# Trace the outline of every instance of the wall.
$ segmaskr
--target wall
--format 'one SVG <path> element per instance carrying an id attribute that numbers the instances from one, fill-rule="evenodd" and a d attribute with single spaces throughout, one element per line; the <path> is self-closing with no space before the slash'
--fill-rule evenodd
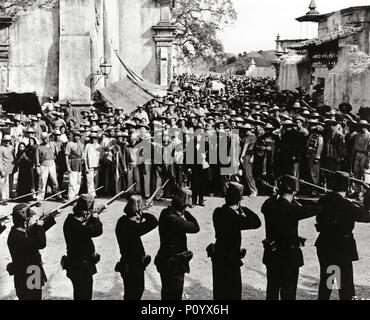
<path id="1" fill-rule="evenodd" d="M 343 46 L 341 48 L 340 57 L 337 66 L 328 73 L 328 75 L 325 87 L 324 100 L 326 104 L 337 107 L 341 102 L 349 102 L 353 107 L 353 113 L 357 113 L 357 112 L 361 106 L 370 106 L 370 57 L 363 52 L 359 51 L 358 46 Z"/>
<path id="2" fill-rule="evenodd" d="M 44 101 L 48 96 L 58 96 L 58 78 L 59 68 L 58 64 L 59 36 L 59 20 L 58 7 L 51 9 L 35 9 L 20 16 L 18 20 L 12 24 L 9 28 L 10 58 L 9 69 L 9 89 L 18 92 L 30 92 L 35 91 Z"/>
<path id="3" fill-rule="evenodd" d="M 280 66 L 280 73 L 279 77 L 278 84 L 280 90 L 290 90 L 295 91 L 297 87 L 304 87 L 309 89 L 310 85 L 309 66 L 307 58 L 300 55 L 295 54 L 292 52 L 282 58 L 283 60 Z"/>
<path id="4" fill-rule="evenodd" d="M 107 85 L 117 81 L 120 79 L 120 71 L 121 65 L 114 52 L 114 48 L 119 50 L 120 41 L 119 40 L 120 33 L 119 32 L 119 4 L 120 0 L 109 0 L 104 2 L 104 55 L 107 60 L 112 66 L 111 72 L 109 76 L 106 80 Z"/>
<path id="5" fill-rule="evenodd" d="M 147 80 L 155 83 L 159 83 L 159 72 L 156 57 L 156 46 L 153 39 L 154 33 L 152 26 L 156 25 L 160 20 L 160 7 L 157 1 L 150 0 L 120 0 L 119 4 L 120 20 L 119 33 L 120 31 L 120 41 L 119 48 L 120 54 L 127 66 Z M 121 74 L 124 74 L 123 69 Z"/>

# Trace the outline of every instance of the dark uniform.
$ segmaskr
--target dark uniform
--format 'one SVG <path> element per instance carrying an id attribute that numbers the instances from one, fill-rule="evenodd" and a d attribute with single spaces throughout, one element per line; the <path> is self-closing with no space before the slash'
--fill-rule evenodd
<path id="1" fill-rule="evenodd" d="M 181 190 L 174 198 L 171 206 L 162 211 L 159 220 L 160 248 L 156 257 L 155 262 L 157 269 L 161 276 L 162 288 L 161 294 L 162 300 L 182 300 L 184 281 L 184 274 L 190 272 L 189 262 L 192 257 L 191 251 L 188 251 L 186 234 L 189 233 L 193 234 L 198 233 L 200 229 L 196 220 L 189 212 L 185 210 L 189 202 L 187 200 L 191 195 L 191 190 Z"/>
<path id="2" fill-rule="evenodd" d="M 12 263 L 9 264 L 7 269 L 10 275 L 14 275 L 14 281 L 16 294 L 19 300 L 42 300 L 42 287 L 46 282 L 46 276 L 42 264 L 41 256 L 39 250 L 46 248 L 46 241 L 45 230 L 43 226 L 35 225 L 32 230 L 32 234 L 26 234 L 26 230 L 24 225 L 28 214 L 32 214 L 32 210 L 26 213 L 28 206 L 25 204 L 21 204 L 14 207 L 13 212 L 13 217 L 14 225 L 9 234 L 7 243 L 12 259 Z M 23 211 L 26 214 L 24 215 L 18 213 Z M 29 287 L 30 283 L 34 287 Z"/>
<path id="3" fill-rule="evenodd" d="M 96 265 L 99 261 L 99 255 L 95 253 L 95 247 L 92 238 L 102 235 L 103 231 L 102 223 L 100 221 L 98 217 L 91 216 L 87 221 L 81 221 L 78 217 L 83 217 L 84 213 L 92 210 L 93 202 L 92 196 L 82 195 L 79 199 L 74 209 L 74 214 L 70 214 L 65 221 L 63 228 L 67 249 L 67 253 L 64 266 L 67 272 L 67 277 L 72 281 L 74 292 L 74 300 L 92 300 L 93 284 L 93 275 L 97 272 Z"/>
<path id="4" fill-rule="evenodd" d="M 328 284 L 329 277 L 333 276 L 333 272 L 337 267 L 340 274 L 340 282 L 337 277 L 337 283 L 340 284 L 339 289 L 340 300 L 351 300 L 355 295 L 355 289 L 353 279 L 353 269 L 352 262 L 359 260 L 355 239 L 352 232 L 355 226 L 355 222 L 359 222 L 370 223 L 370 213 L 366 210 L 357 206 L 344 198 L 341 194 L 334 192 L 323 196 L 318 202 L 323 208 L 322 214 L 317 215 L 317 231 L 320 233 L 316 242 L 317 252 L 320 265 L 320 282 L 318 300 L 329 300 L 332 290 L 331 283 Z"/>
<path id="5" fill-rule="evenodd" d="M 124 283 L 124 300 L 140 300 L 145 289 L 144 272 L 150 261 L 150 256 L 145 255 L 145 252 L 141 237 L 142 236 L 156 228 L 158 224 L 157 219 L 152 215 L 148 213 L 142 213 L 142 221 L 135 221 L 130 218 L 136 217 L 138 211 L 140 211 L 141 205 L 137 204 L 142 201 L 140 196 L 131 196 L 125 210 L 126 215 L 122 216 L 118 221 L 115 231 L 120 249 L 121 259 L 116 268 L 116 271 L 120 272 Z"/>
<path id="6" fill-rule="evenodd" d="M 318 207 L 302 207 L 289 201 L 286 197 L 279 197 L 275 196 L 268 199 L 262 206 L 262 212 L 265 218 L 266 232 L 266 239 L 264 242 L 264 249 L 263 262 L 266 266 L 267 270 L 267 287 L 266 300 L 278 300 L 280 295 L 281 300 L 296 300 L 296 292 L 299 273 L 299 268 L 304 265 L 303 255 L 300 247 L 304 246 L 304 239 L 299 237 L 298 232 L 298 225 L 300 220 L 306 219 L 317 215 L 322 209 Z"/>
<path id="7" fill-rule="evenodd" d="M 234 208 L 233 205 L 237 205 L 240 200 L 235 204 L 227 203 L 222 207 L 216 208 L 213 214 L 213 221 L 215 230 L 216 238 L 214 253 L 211 253 L 213 269 L 213 296 L 214 300 L 241 300 L 242 289 L 241 272 L 240 267 L 244 264 L 240 261 L 245 255 L 245 249 L 241 250 L 241 230 L 257 229 L 261 226 L 261 222 L 257 215 L 247 208 Z M 229 189 L 227 195 L 231 192 L 238 193 L 237 197 L 242 197 L 243 191 L 243 186 L 237 183 L 230 183 Z"/>

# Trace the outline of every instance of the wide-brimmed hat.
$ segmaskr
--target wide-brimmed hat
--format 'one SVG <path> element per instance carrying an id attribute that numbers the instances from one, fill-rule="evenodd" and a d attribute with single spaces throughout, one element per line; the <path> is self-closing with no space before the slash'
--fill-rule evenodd
<path id="1" fill-rule="evenodd" d="M 11 141 L 12 140 L 10 135 L 5 135 L 2 137 L 2 141 Z"/>
<path id="2" fill-rule="evenodd" d="M 45 139 L 49 138 L 50 135 L 46 132 L 42 132 L 40 137 L 41 139 Z"/>

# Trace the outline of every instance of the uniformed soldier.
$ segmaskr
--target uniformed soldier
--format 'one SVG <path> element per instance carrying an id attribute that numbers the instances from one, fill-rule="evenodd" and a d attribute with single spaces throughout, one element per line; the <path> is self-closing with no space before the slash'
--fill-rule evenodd
<path id="1" fill-rule="evenodd" d="M 240 261 L 245 257 L 246 249 L 241 249 L 241 230 L 257 229 L 261 226 L 261 222 L 257 215 L 246 207 L 242 208 L 240 203 L 243 196 L 244 186 L 238 183 L 230 182 L 225 198 L 226 202 L 223 207 L 216 208 L 213 214 L 213 220 L 216 237 L 216 241 L 215 246 L 211 245 L 207 248 L 208 254 L 212 258 L 213 272 L 213 296 L 214 300 L 241 300 L 242 289 L 241 272 L 240 267 L 244 264 Z"/>
<path id="2" fill-rule="evenodd" d="M 145 254 L 145 252 L 141 237 L 156 228 L 158 224 L 157 219 L 151 214 L 146 212 L 142 212 L 142 196 L 131 196 L 124 210 L 125 215 L 124 215 L 119 219 L 115 230 L 118 242 L 120 248 L 121 258 L 120 262 L 116 265 L 116 271 L 120 272 L 124 283 L 124 300 L 140 300 L 145 288 L 144 271 L 151 261 L 151 257 Z"/>
<path id="3" fill-rule="evenodd" d="M 14 275 L 14 281 L 16 294 L 19 300 L 42 300 L 42 288 L 46 281 L 46 276 L 42 264 L 41 256 L 39 250 L 46 248 L 46 241 L 45 230 L 43 226 L 44 222 L 40 220 L 33 228 L 33 233 L 26 234 L 28 222 L 35 214 L 27 204 L 19 204 L 14 207 L 12 215 L 14 225 L 9 234 L 7 244 L 13 261 L 8 265 L 7 269 L 10 275 Z"/>
<path id="4" fill-rule="evenodd" d="M 263 241 L 264 247 L 264 251 L 263 262 L 266 266 L 267 272 L 267 285 L 266 300 L 278 300 L 280 295 L 281 300 L 295 300 L 300 267 L 304 266 L 303 256 L 301 248 L 306 240 L 298 236 L 298 225 L 300 220 L 306 219 L 315 216 L 321 211 L 321 207 L 303 207 L 293 202 L 295 193 L 294 182 L 284 177 L 278 180 L 279 194 L 268 199 L 263 205 L 261 210 L 265 217 L 266 233 L 266 240 Z"/>
<path id="5" fill-rule="evenodd" d="M 335 275 L 338 284 L 340 300 L 351 300 L 355 295 L 355 289 L 353 279 L 353 267 L 352 262 L 359 260 L 357 251 L 356 242 L 352 233 L 356 222 L 370 223 L 370 212 L 344 199 L 349 186 L 349 174 L 344 172 L 337 172 L 333 178 L 333 191 L 322 197 L 319 201 L 319 205 L 323 208 L 322 213 L 318 214 L 316 229 L 320 233 L 315 244 L 317 248 L 317 253 L 320 264 L 320 280 L 318 300 L 329 300 L 332 291 L 332 287 L 328 280 L 329 277 Z"/>
<path id="6" fill-rule="evenodd" d="M 181 300 L 183 295 L 184 275 L 190 272 L 189 261 L 192 259 L 193 253 L 187 249 L 187 239 L 186 234 L 197 234 L 200 230 L 197 220 L 185 209 L 190 205 L 192 194 L 190 190 L 186 189 L 181 189 L 173 198 L 171 206 L 162 211 L 159 220 L 160 248 L 155 259 L 155 263 L 159 272 L 161 277 L 162 287 L 161 296 L 162 300 Z"/>
<path id="7" fill-rule="evenodd" d="M 92 238 L 99 237 L 103 232 L 103 227 L 98 215 L 94 210 L 94 200 L 92 196 L 88 195 L 81 195 L 73 209 L 74 213 L 69 215 L 66 219 L 63 228 L 67 251 L 67 256 L 63 256 L 62 263 L 63 267 L 67 272 L 67 277 L 72 281 L 74 292 L 74 300 L 91 300 L 93 289 L 93 275 L 97 272 L 96 265 L 100 259 L 99 254 L 95 253 L 95 247 Z"/>

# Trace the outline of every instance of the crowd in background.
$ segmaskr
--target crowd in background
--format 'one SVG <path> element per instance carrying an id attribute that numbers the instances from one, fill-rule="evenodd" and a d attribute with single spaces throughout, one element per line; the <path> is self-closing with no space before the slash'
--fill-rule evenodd
<path id="1" fill-rule="evenodd" d="M 370 141 L 369 124 L 365 119 L 353 114 L 351 105 L 344 103 L 338 106 L 327 106 L 322 103 L 322 87 L 317 86 L 313 95 L 308 95 L 302 87 L 292 91 L 279 91 L 274 80 L 267 78 L 252 78 L 232 76 L 208 76 L 183 75 L 176 77 L 167 96 L 153 99 L 130 114 L 125 114 L 125 106 L 115 106 L 108 103 L 103 109 L 92 108 L 82 110 L 80 118 L 70 118 L 68 106 L 61 106 L 52 98 L 42 106 L 41 114 L 33 115 L 3 113 L 0 119 L 0 196 L 2 200 L 35 192 L 30 198 L 42 200 L 46 193 L 66 189 L 70 200 L 81 192 L 89 192 L 94 196 L 113 195 L 136 183 L 132 192 L 147 198 L 160 186 L 169 180 L 164 190 L 164 197 L 170 197 L 180 188 L 186 186 L 191 188 L 193 196 L 193 205 L 205 205 L 204 196 L 224 196 L 229 181 L 236 181 L 244 184 L 245 193 L 251 197 L 269 193 L 262 181 L 274 186 L 277 178 L 283 174 L 289 174 L 317 185 L 326 185 L 330 189 L 330 176 L 322 173 L 321 168 L 350 172 L 355 178 L 366 181 L 370 175 Z M 350 196 L 361 199 L 363 189 L 361 185 L 354 185 Z M 301 190 L 311 194 L 316 196 L 317 190 Z M 104 187 L 98 195 L 93 191 L 100 186 Z M 214 89 L 214 82 L 222 84 L 221 88 Z"/>

